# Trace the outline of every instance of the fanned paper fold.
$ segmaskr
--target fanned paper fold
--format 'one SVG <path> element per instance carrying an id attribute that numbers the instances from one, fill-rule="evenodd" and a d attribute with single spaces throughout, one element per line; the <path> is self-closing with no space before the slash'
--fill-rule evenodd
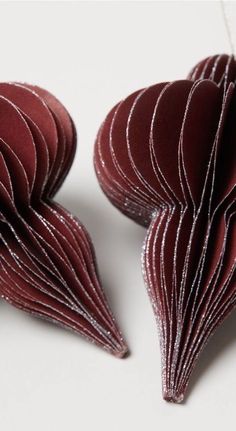
<path id="1" fill-rule="evenodd" d="M 54 201 L 53 197 L 65 178 L 74 158 L 76 143 L 76 135 L 74 125 L 67 111 L 55 97 L 43 89 L 25 84 L 9 83 L 0 83 L 0 200 L 1 204 L 0 215 L 0 286 L 2 297 L 17 307 L 73 330 L 117 356 L 123 357 L 127 349 L 109 308 L 97 275 L 93 246 L 87 232 L 79 220 Z"/>
<path id="2" fill-rule="evenodd" d="M 235 227 L 236 129 L 235 125 L 236 111 L 236 92 L 235 87 L 236 63 L 233 57 L 221 55 L 206 59 L 197 65 L 186 80 L 157 84 L 134 93 L 114 107 L 108 115 L 99 131 L 95 147 L 95 168 L 100 185 L 113 204 L 129 217 L 148 228 L 142 256 L 143 273 L 158 326 L 161 347 L 162 365 L 163 397 L 168 401 L 179 402 L 183 399 L 191 372 L 200 353 L 210 336 L 235 306 L 235 258 L 236 242 Z"/>

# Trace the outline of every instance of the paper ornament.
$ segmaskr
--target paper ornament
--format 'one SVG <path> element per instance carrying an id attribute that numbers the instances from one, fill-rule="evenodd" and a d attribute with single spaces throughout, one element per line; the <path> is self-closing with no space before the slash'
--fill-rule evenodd
<path id="1" fill-rule="evenodd" d="M 47 91 L 35 86 L 15 83 L 0 83 L 0 200 L 1 204 L 0 215 L 0 284 L 1 296 L 13 305 L 32 314 L 49 320 L 77 332 L 91 341 L 119 357 L 125 356 L 127 348 L 111 313 L 98 278 L 93 247 L 87 231 L 76 217 L 52 199 L 61 185 L 73 161 L 76 144 L 76 132 L 71 118 L 61 103 Z"/>
<path id="2" fill-rule="evenodd" d="M 168 401 L 181 402 L 184 397 L 191 373 L 201 351 L 217 327 L 235 307 L 236 294 L 235 273 L 236 238 L 235 226 L 236 132 L 236 92 L 234 83 L 236 78 L 236 63 L 233 57 L 221 55 L 205 59 L 193 69 L 187 80 L 160 83 L 133 93 L 111 110 L 100 129 L 95 146 L 95 168 L 100 185 L 111 202 L 126 215 L 148 228 L 142 255 L 143 274 L 157 322 L 161 349 L 163 397 Z"/>

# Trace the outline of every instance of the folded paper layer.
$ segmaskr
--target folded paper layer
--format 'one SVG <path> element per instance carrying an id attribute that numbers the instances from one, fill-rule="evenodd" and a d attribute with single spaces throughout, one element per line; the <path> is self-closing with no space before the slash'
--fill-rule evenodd
<path id="1" fill-rule="evenodd" d="M 0 199 L 1 203 L 0 216 L 0 282 L 1 296 L 15 306 L 37 316 L 45 318 L 77 332 L 93 342 L 119 357 L 123 357 L 127 349 L 107 302 L 98 278 L 93 247 L 87 232 L 79 220 L 54 201 L 53 197 L 63 181 L 73 161 L 76 145 L 76 135 L 74 125 L 67 111 L 55 97 L 41 88 L 25 84 L 9 83 L 0 83 Z"/>
<path id="2" fill-rule="evenodd" d="M 156 84 L 132 94 L 113 108 L 100 128 L 95 146 L 95 168 L 100 185 L 113 204 L 129 217 L 148 228 L 142 256 L 143 273 L 158 326 L 161 349 L 162 365 L 163 397 L 168 401 L 179 402 L 183 399 L 190 376 L 199 354 L 214 331 L 235 306 L 236 295 L 235 274 L 236 237 L 235 227 L 236 131 L 235 123 L 236 113 L 236 63 L 233 57 L 221 55 L 202 60 L 191 72 L 187 80 Z"/>

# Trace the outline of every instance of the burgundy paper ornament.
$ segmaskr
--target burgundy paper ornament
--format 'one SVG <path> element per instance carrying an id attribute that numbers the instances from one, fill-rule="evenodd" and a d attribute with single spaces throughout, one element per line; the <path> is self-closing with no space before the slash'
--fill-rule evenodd
<path id="1" fill-rule="evenodd" d="M 235 231 L 236 125 L 236 92 L 234 83 L 236 78 L 236 63 L 233 57 L 223 55 L 207 58 L 194 68 L 186 80 L 156 84 L 133 93 L 111 110 L 100 129 L 95 146 L 95 168 L 100 185 L 111 202 L 126 215 L 148 228 L 142 255 L 143 273 L 157 322 L 161 347 L 163 396 L 167 401 L 182 402 L 189 379 L 200 352 L 217 327 L 235 307 L 236 294 L 235 273 L 236 235 Z"/>
<path id="2" fill-rule="evenodd" d="M 62 183 L 73 161 L 76 144 L 76 135 L 73 123 L 68 113 L 59 101 L 47 91 L 35 86 L 13 83 L 0 83 L 0 200 L 1 204 L 0 215 L 0 286 L 2 297 L 15 306 L 37 316 L 42 317 L 79 333 L 92 342 L 104 348 L 118 357 L 124 356 L 127 350 L 126 346 L 109 308 L 98 278 L 93 247 L 87 232 L 78 219 L 52 199 Z"/>

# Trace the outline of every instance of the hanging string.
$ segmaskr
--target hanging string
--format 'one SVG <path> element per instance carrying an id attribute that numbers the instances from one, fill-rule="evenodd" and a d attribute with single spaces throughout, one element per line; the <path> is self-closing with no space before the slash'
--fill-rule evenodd
<path id="1" fill-rule="evenodd" d="M 230 25 L 229 19 L 226 10 L 226 3 L 224 0 L 220 0 L 220 3 L 223 17 L 224 23 L 226 30 L 230 47 L 231 51 L 232 54 L 235 55 L 235 49 L 232 34 L 231 30 Z"/>

